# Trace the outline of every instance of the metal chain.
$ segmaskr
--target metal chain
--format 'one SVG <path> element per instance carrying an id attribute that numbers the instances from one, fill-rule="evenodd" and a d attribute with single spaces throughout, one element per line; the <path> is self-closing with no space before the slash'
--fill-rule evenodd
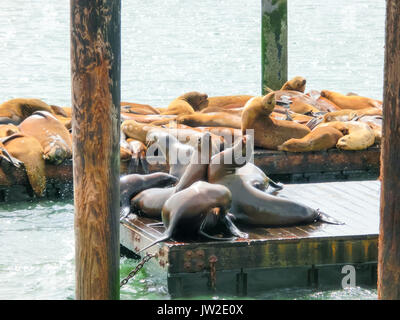
<path id="1" fill-rule="evenodd" d="M 120 286 L 121 287 L 123 286 L 142 269 L 145 263 L 146 263 L 154 257 L 157 255 L 147 254 L 138 264 L 128 275 L 128 276 L 121 281 Z"/>

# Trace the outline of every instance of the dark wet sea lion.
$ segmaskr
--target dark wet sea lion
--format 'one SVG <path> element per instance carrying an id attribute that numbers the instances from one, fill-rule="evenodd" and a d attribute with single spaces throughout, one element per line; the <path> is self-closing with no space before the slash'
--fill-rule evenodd
<path id="1" fill-rule="evenodd" d="M 3 139 L 2 140 L 5 147 L 12 156 L 23 162 L 29 182 L 35 194 L 39 197 L 43 196 L 46 188 L 46 181 L 45 162 L 43 156 L 43 150 L 41 144 L 33 137 L 25 135 L 20 133 L 16 133 Z"/>
<path id="2" fill-rule="evenodd" d="M 167 200 L 176 192 L 174 187 L 169 188 L 153 188 L 142 191 L 131 200 L 131 209 L 133 213 L 155 219 L 161 219 L 162 208 Z"/>
<path id="3" fill-rule="evenodd" d="M 190 160 L 189 164 L 186 168 L 179 182 L 176 186 L 175 192 L 179 192 L 189 187 L 194 183 L 198 181 L 207 181 L 207 171 L 210 160 L 212 156 L 212 149 L 211 134 L 207 132 L 203 133 L 200 139 L 198 139 L 198 146 L 194 151 Z"/>
<path id="4" fill-rule="evenodd" d="M 141 252 L 158 243 L 172 238 L 176 240 L 187 239 L 196 239 L 199 235 L 212 240 L 232 240 L 232 238 L 218 238 L 208 234 L 209 230 L 216 228 L 219 224 L 236 237 L 247 237 L 247 235 L 239 231 L 233 224 L 227 214 L 231 203 L 231 196 L 230 192 L 226 187 L 201 181 L 199 181 L 184 190 L 176 193 L 169 198 L 165 203 L 162 210 L 162 220 L 166 230 L 160 238 L 148 246 L 142 249 Z"/>
<path id="5" fill-rule="evenodd" d="M 154 173 L 146 175 L 134 174 L 124 176 L 120 178 L 120 204 L 121 208 L 120 213 L 122 217 L 127 216 L 130 212 L 130 200 L 138 194 L 143 191 L 147 189 L 158 187 L 165 187 L 173 185 L 179 180 L 175 177 L 165 173 Z"/>
<path id="6" fill-rule="evenodd" d="M 230 211 L 235 217 L 238 222 L 249 225 L 260 226 L 286 226 L 310 223 L 319 220 L 323 221 L 322 214 L 318 211 L 293 201 L 268 194 L 267 189 L 268 184 L 263 180 L 260 179 L 261 175 L 250 166 L 246 165 L 245 166 L 234 163 L 226 164 L 221 161 L 222 153 L 212 157 L 208 172 L 208 180 L 210 183 L 221 184 L 227 187 L 232 192 L 232 202 Z M 223 151 L 233 158 L 234 148 Z M 328 217 L 325 221 L 329 222 Z"/>
<path id="7" fill-rule="evenodd" d="M 21 133 L 32 136 L 38 140 L 42 146 L 44 154 L 44 159 L 59 165 L 63 160 L 72 158 L 72 142 L 70 134 L 63 124 L 55 118 L 52 114 L 40 110 L 24 120 L 19 126 Z"/>

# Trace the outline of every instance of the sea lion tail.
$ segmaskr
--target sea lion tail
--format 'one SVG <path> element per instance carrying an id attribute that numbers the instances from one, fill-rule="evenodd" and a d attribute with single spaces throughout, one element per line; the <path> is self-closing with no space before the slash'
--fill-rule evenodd
<path id="1" fill-rule="evenodd" d="M 171 236 L 167 233 L 166 233 L 163 235 L 158 239 L 153 242 L 149 245 L 141 249 L 138 253 L 142 252 L 157 244 L 158 243 L 163 242 L 169 240 Z"/>
<path id="2" fill-rule="evenodd" d="M 336 225 L 344 225 L 345 223 L 339 221 L 326 214 L 322 212 L 318 209 L 316 210 L 318 214 L 316 220 L 317 221 L 329 224 Z"/>

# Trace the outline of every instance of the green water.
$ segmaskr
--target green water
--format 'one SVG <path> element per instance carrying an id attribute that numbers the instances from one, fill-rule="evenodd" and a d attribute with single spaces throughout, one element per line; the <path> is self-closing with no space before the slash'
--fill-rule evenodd
<path id="1" fill-rule="evenodd" d="M 259 0 L 208 0 L 198 1 L 176 0 L 131 0 L 122 2 L 122 100 L 163 106 L 183 92 L 197 90 L 213 95 L 244 94 L 259 94 L 261 79 L 261 16 Z M 321 2 L 310 0 L 289 0 L 289 77 L 299 75 L 306 77 L 310 88 L 335 90 L 343 92 L 351 91 L 378 99 L 382 99 L 385 1 L 361 0 L 328 0 Z M 74 299 L 74 255 L 73 206 L 71 200 L 53 202 L 45 200 L 12 204 L 0 204 L 0 299 Z M 15 0 L 0 2 L 0 100 L 21 97 L 38 97 L 51 104 L 70 105 L 69 24 L 69 1 Z M 376 289 L 356 289 L 325 292 L 293 289 L 268 292 L 248 298 L 265 299 L 376 299 Z M 165 278 L 146 269 L 121 290 L 121 299 L 169 299 Z M 125 276 L 137 261 L 121 258 L 121 276 Z M 208 296 L 195 298 L 224 299 L 236 297 Z"/>

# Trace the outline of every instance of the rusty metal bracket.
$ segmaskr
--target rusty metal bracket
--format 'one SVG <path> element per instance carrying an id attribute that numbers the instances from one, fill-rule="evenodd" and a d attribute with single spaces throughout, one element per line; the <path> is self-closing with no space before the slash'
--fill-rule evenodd
<path id="1" fill-rule="evenodd" d="M 210 286 L 211 290 L 216 291 L 216 276 L 217 278 L 216 270 L 216 263 L 218 260 L 218 258 L 214 255 L 210 256 L 209 259 L 210 272 L 209 283 L 209 288 Z"/>

